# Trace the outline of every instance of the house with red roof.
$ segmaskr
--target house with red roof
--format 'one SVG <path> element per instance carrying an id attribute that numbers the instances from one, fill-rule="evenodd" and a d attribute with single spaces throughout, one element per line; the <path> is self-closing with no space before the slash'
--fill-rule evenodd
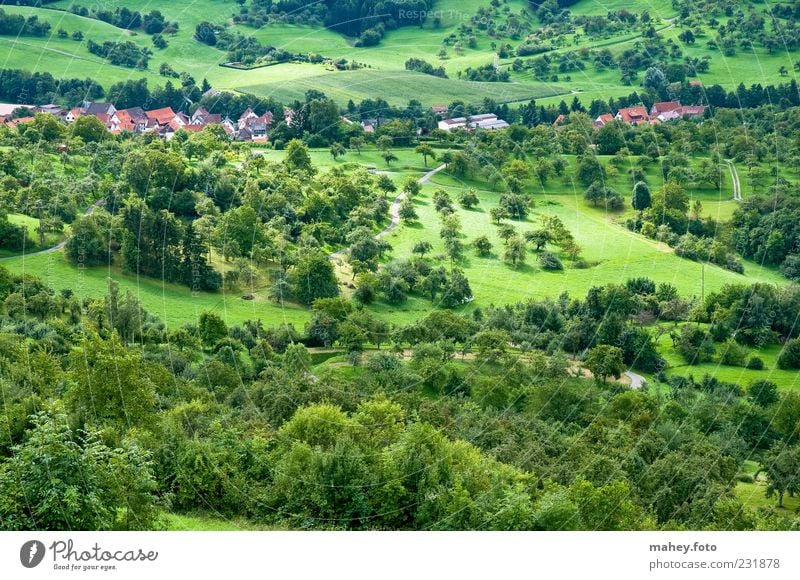
<path id="1" fill-rule="evenodd" d="M 171 107 L 166 107 L 144 112 L 149 121 L 153 121 L 160 126 L 165 126 L 175 119 L 176 114 Z"/>
<path id="2" fill-rule="evenodd" d="M 643 123 L 646 123 L 650 120 L 646 109 L 642 106 L 638 106 L 619 109 L 614 119 L 616 119 L 632 125 Z"/>
<path id="3" fill-rule="evenodd" d="M 594 127 L 599 128 L 610 123 L 614 121 L 614 116 L 609 113 L 599 115 L 593 123 Z"/>
<path id="4" fill-rule="evenodd" d="M 23 117 L 11 120 L 6 122 L 6 126 L 14 129 L 17 125 L 34 121 L 34 117 L 29 116 L 27 117 Z"/>
<path id="5" fill-rule="evenodd" d="M 663 113 L 674 111 L 681 108 L 681 103 L 678 101 L 668 101 L 666 102 L 660 102 L 654 103 L 650 110 L 650 117 L 656 117 Z"/>

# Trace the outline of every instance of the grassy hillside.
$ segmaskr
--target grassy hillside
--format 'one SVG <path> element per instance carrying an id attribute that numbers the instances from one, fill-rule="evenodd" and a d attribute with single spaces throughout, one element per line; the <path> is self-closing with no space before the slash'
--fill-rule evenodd
<path id="1" fill-rule="evenodd" d="M 529 71 L 512 71 L 511 83 L 477 83 L 460 80 L 458 75 L 467 68 L 495 63 L 510 70 L 513 58 L 499 59 L 496 45 L 519 45 L 527 34 L 502 30 L 493 38 L 476 28 L 474 41 L 468 46 L 462 41 L 459 50 L 448 40 L 481 9 L 489 6 L 488 0 L 439 0 L 433 13 L 421 27 L 404 27 L 387 33 L 379 45 L 367 48 L 356 48 L 352 39 L 322 27 L 274 22 L 259 29 L 233 24 L 232 17 L 240 8 L 233 0 L 179 0 L 165 4 L 141 0 L 113 0 L 102 4 L 105 10 L 122 6 L 145 13 L 158 8 L 168 20 L 180 23 L 178 33 L 166 36 L 170 46 L 162 50 L 153 49 L 150 35 L 125 30 L 67 12 L 72 4 L 96 9 L 94 0 L 63 0 L 43 8 L 6 6 L 6 11 L 27 16 L 35 14 L 52 24 L 51 38 L 0 37 L 0 61 L 5 66 L 52 72 L 57 77 L 96 77 L 104 86 L 128 78 L 148 78 L 152 87 L 165 81 L 157 72 L 161 63 L 168 63 L 175 70 L 192 74 L 197 79 L 207 78 L 216 88 L 246 91 L 283 100 L 299 98 L 309 87 L 322 90 L 341 103 L 379 96 L 394 104 L 405 104 L 414 97 L 426 105 L 445 103 L 458 99 L 477 104 L 487 97 L 503 102 L 525 101 L 534 98 L 554 103 L 569 98 L 570 92 L 581 93 L 584 101 L 626 94 L 639 87 L 641 75 L 630 86 L 622 84 L 619 69 L 601 70 L 589 62 L 584 70 L 555 76 L 559 79 L 535 80 Z M 599 2 L 584 0 L 570 8 L 574 15 L 606 15 L 609 11 L 624 8 L 639 13 L 647 9 L 662 40 L 679 43 L 684 55 L 693 58 L 712 57 L 710 70 L 696 77 L 706 85 L 718 83 L 730 88 L 740 83 L 776 83 L 787 79 L 778 72 L 782 65 L 790 72 L 797 55 L 780 49 L 771 54 L 764 47 L 738 48 L 730 58 L 706 46 L 711 34 L 688 46 L 677 40 L 681 30 L 673 21 L 676 13 L 671 4 L 653 5 L 648 2 Z M 290 63 L 244 71 L 218 66 L 226 60 L 224 52 L 196 41 L 193 37 L 195 26 L 204 19 L 257 39 L 262 43 L 302 54 L 312 53 L 359 62 L 369 68 L 356 71 L 329 71 L 322 65 Z M 90 39 L 100 43 L 106 40 L 130 40 L 142 47 L 150 47 L 155 52 L 147 72 L 110 65 L 86 50 L 85 42 Z M 557 46 L 547 54 L 554 59 L 566 52 L 608 47 L 615 56 L 643 41 L 640 32 L 631 30 L 590 37 L 579 28 L 561 37 Z M 404 62 L 414 56 L 446 69 L 448 80 L 405 71 Z M 524 15 L 528 33 L 542 28 L 524 0 L 509 0 L 500 7 L 508 7 L 510 13 Z M 60 27 L 70 33 L 80 29 L 85 35 L 84 42 L 58 38 L 56 32 Z M 439 55 L 444 46 L 447 56 Z"/>

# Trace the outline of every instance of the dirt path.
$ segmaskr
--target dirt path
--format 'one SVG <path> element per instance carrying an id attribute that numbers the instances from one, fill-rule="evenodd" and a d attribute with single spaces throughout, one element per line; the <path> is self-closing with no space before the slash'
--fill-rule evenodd
<path id="1" fill-rule="evenodd" d="M 400 207 L 402 202 L 405 197 L 405 192 L 400 192 L 394 200 L 390 210 L 391 220 L 389 225 L 375 235 L 375 238 L 381 238 L 393 231 L 400 223 Z M 437 173 L 445 169 L 446 165 L 443 164 L 426 173 L 417 180 L 420 185 L 424 185 L 428 183 L 431 177 Z M 334 259 L 343 256 L 348 249 L 344 248 L 329 254 L 329 259 Z"/>
<path id="2" fill-rule="evenodd" d="M 733 201 L 742 201 L 741 188 L 738 173 L 734 164 L 732 160 L 726 158 L 725 162 L 728 166 L 731 175 L 733 186 Z"/>
<path id="3" fill-rule="evenodd" d="M 641 389 L 646 381 L 644 377 L 638 374 L 631 371 L 625 371 L 624 375 L 630 379 L 630 387 L 633 389 Z"/>
<path id="4" fill-rule="evenodd" d="M 51 247 L 31 253 L 21 254 L 24 257 L 32 257 L 34 256 L 48 254 L 56 252 L 64 248 L 69 240 L 68 237 L 59 243 Z M 83 215 L 86 216 L 92 215 L 96 209 L 102 205 L 103 201 L 102 199 L 97 201 L 86 209 Z M 20 255 L 15 256 L 9 256 L 4 258 L 0 258 L 0 261 L 14 259 L 20 257 Z"/>

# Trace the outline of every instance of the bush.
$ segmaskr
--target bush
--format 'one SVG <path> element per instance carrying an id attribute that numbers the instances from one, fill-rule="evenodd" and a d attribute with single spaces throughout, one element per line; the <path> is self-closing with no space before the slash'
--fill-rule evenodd
<path id="1" fill-rule="evenodd" d="M 765 365 L 763 361 L 760 357 L 756 356 L 751 356 L 745 364 L 745 368 L 752 370 L 763 370 Z"/>
<path id="2" fill-rule="evenodd" d="M 731 339 L 726 342 L 720 360 L 721 364 L 732 366 L 744 366 L 748 351 L 734 340 Z"/>
<path id="3" fill-rule="evenodd" d="M 779 369 L 800 369 L 800 339 L 793 339 L 786 342 L 777 362 Z"/>
<path id="4" fill-rule="evenodd" d="M 540 255 L 538 259 L 541 267 L 546 270 L 563 270 L 563 265 L 561 261 L 558 256 L 553 253 L 548 251 L 543 251 Z"/>

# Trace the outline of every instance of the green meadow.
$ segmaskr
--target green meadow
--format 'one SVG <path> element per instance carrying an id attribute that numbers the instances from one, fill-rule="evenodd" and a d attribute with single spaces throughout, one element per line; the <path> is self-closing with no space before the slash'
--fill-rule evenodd
<path id="1" fill-rule="evenodd" d="M 149 34 L 127 31 L 93 19 L 77 16 L 68 11 L 72 4 L 93 8 L 99 5 L 93 0 L 62 0 L 42 8 L 3 6 L 5 11 L 29 16 L 34 14 L 53 25 L 50 38 L 0 36 L 0 55 L 5 67 L 49 71 L 57 77 L 96 78 L 104 87 L 128 78 L 147 78 L 151 87 L 166 81 L 156 73 L 161 63 L 167 63 L 175 70 L 188 72 L 199 81 L 206 77 L 215 88 L 247 92 L 288 102 L 301 97 L 311 88 L 321 90 L 341 104 L 380 96 L 394 105 L 404 105 L 415 98 L 427 106 L 461 100 L 478 105 L 487 97 L 499 102 L 518 103 L 532 99 L 553 105 L 578 93 L 587 104 L 591 99 L 624 96 L 637 89 L 642 75 L 630 86 L 622 85 L 619 69 L 599 70 L 589 61 L 585 69 L 544 81 L 534 79 L 529 71 L 512 72 L 512 82 L 502 83 L 470 82 L 457 77 L 463 69 L 494 63 L 506 68 L 514 59 L 499 59 L 494 44 L 508 43 L 516 47 L 525 35 L 492 38 L 478 30 L 473 46 L 446 46 L 446 55 L 440 55 L 444 40 L 488 4 L 488 0 L 438 0 L 432 13 L 441 19 L 437 26 L 431 16 L 419 27 L 409 26 L 388 32 L 378 46 L 363 48 L 354 46 L 354 40 L 324 27 L 275 22 L 258 29 L 231 22 L 240 7 L 232 0 L 181 0 L 157 4 L 147 0 L 112 0 L 101 4 L 105 10 L 123 6 L 144 13 L 157 9 L 180 26 L 177 34 L 166 36 L 170 46 L 162 50 L 154 49 Z M 604 15 L 610 10 L 624 8 L 638 12 L 648 10 L 662 39 L 677 41 L 686 57 L 712 57 L 710 70 L 697 78 L 707 85 L 718 83 L 730 89 L 740 82 L 767 84 L 787 80 L 778 72 L 782 65 L 790 71 L 797 55 L 778 50 L 771 54 L 761 47 L 737 49 L 734 56 L 728 57 L 706 45 L 712 34 L 703 33 L 695 44 L 685 46 L 677 39 L 681 31 L 671 20 L 677 14 L 671 4 L 654 5 L 640 0 L 600 2 L 584 0 L 569 8 L 576 15 Z M 224 52 L 194 40 L 195 25 L 206 20 L 253 37 L 266 44 L 302 54 L 314 53 L 335 59 L 344 58 L 367 67 L 357 70 L 329 70 L 323 64 L 289 63 L 249 70 L 239 70 L 218 66 L 226 60 Z M 107 40 L 130 40 L 142 47 L 150 47 L 154 54 L 147 71 L 110 65 L 86 50 L 88 39 L 101 43 Z M 591 37 L 578 30 L 565 36 L 562 44 L 548 53 L 553 58 L 566 51 L 607 46 L 616 57 L 642 40 L 635 30 Z M 404 70 L 405 60 L 415 57 L 445 68 L 449 78 L 445 79 Z M 530 14 L 525 0 L 510 0 L 504 4 L 514 13 Z M 82 42 L 57 37 L 59 27 L 70 33 L 79 30 L 86 36 Z M 528 15 L 533 30 L 542 27 L 536 16 Z"/>

